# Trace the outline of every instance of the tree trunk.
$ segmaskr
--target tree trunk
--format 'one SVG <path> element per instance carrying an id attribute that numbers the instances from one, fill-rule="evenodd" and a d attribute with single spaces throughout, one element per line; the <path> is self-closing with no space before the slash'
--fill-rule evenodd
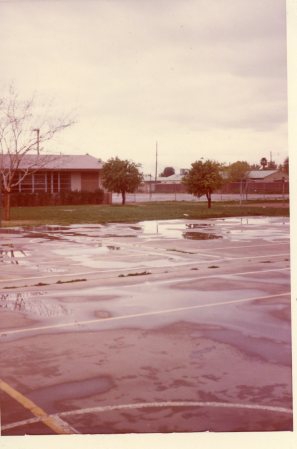
<path id="1" fill-rule="evenodd" d="M 10 192 L 4 192 L 3 196 L 4 210 L 4 220 L 9 221 L 10 219 Z"/>
<path id="2" fill-rule="evenodd" d="M 126 192 L 124 191 L 122 191 L 122 205 L 125 205 L 126 199 Z"/>
<path id="3" fill-rule="evenodd" d="M 206 197 L 207 195 L 208 207 L 209 208 L 211 208 L 211 193 L 209 192 L 207 192 Z"/>

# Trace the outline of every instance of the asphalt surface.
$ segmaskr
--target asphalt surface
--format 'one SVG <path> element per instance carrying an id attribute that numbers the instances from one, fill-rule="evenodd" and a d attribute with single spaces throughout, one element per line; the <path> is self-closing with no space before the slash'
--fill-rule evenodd
<path id="1" fill-rule="evenodd" d="M 281 431 L 292 429 L 292 386 L 291 359 L 289 222 L 287 218 L 254 217 L 199 221 L 182 220 L 121 224 L 0 230 L 0 394 L 2 435 L 47 434 L 85 434 L 156 433 L 218 431 L 222 432 Z"/>

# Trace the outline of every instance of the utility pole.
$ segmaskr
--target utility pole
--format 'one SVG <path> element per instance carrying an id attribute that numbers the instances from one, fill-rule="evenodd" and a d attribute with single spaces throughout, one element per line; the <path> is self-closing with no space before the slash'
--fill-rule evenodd
<path id="1" fill-rule="evenodd" d="M 1 174 L 0 181 L 0 228 L 2 225 L 2 174 L 0 173 Z"/>
<path id="2" fill-rule="evenodd" d="M 1 170 L 3 166 L 3 152 L 1 152 L 0 159 L 1 164 L 0 167 L 0 228 L 2 225 L 2 187 L 3 179 L 2 170 Z"/>
<path id="3" fill-rule="evenodd" d="M 156 140 L 156 155 L 155 170 L 155 183 L 157 180 L 157 173 L 158 157 L 158 143 Z"/>
<path id="4" fill-rule="evenodd" d="M 40 129 L 38 128 L 32 130 L 35 131 L 37 134 L 37 148 L 36 146 L 37 150 L 37 154 L 39 155 L 39 151 L 40 151 L 39 147 L 40 139 Z"/>

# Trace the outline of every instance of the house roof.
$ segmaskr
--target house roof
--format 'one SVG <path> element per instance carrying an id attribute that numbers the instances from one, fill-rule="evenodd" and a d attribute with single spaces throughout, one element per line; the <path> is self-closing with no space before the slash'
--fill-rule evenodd
<path id="1" fill-rule="evenodd" d="M 248 175 L 249 178 L 263 179 L 269 176 L 278 172 L 278 170 L 251 170 Z"/>
<path id="2" fill-rule="evenodd" d="M 165 183 L 177 183 L 181 182 L 181 181 L 184 176 L 185 175 L 178 174 L 174 174 L 167 177 L 163 177 L 159 176 L 157 179 L 158 182 Z"/>
<path id="3" fill-rule="evenodd" d="M 23 156 L 18 168 L 22 170 L 25 170 L 30 168 L 35 169 L 40 168 L 38 169 L 65 170 L 100 170 L 103 166 L 103 162 L 94 157 L 87 154 L 85 155 L 44 155 L 28 154 Z M 10 166 L 9 155 L 6 154 L 2 156 L 2 167 L 7 168 Z M 13 154 L 12 157 L 16 157 Z"/>

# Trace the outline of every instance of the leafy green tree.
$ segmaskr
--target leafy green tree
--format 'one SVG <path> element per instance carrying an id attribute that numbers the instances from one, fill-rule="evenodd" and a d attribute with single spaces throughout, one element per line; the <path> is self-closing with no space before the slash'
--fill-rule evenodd
<path id="1" fill-rule="evenodd" d="M 112 192 L 119 193 L 122 195 L 122 204 L 124 205 L 126 201 L 126 193 L 133 193 L 138 187 L 142 181 L 143 177 L 139 170 L 139 166 L 133 162 L 126 160 L 121 160 L 117 157 L 111 158 L 104 164 L 102 171 L 102 178 L 103 186 L 108 190 Z"/>
<path id="2" fill-rule="evenodd" d="M 175 174 L 175 171 L 173 167 L 165 167 L 163 171 L 160 175 L 162 177 L 168 177 Z"/>
<path id="3" fill-rule="evenodd" d="M 188 192 L 198 197 L 206 195 L 208 203 L 208 208 L 211 208 L 211 194 L 216 190 L 220 188 L 223 184 L 223 179 L 220 173 L 221 168 L 221 164 L 215 161 L 209 160 L 204 161 L 199 160 L 191 164 L 192 168 L 190 169 L 188 174 L 183 177 L 183 182 L 185 185 Z"/>
<path id="4" fill-rule="evenodd" d="M 247 176 L 250 170 L 250 165 L 245 161 L 239 161 L 232 163 L 228 168 L 228 180 L 232 182 L 237 182 L 247 178 Z"/>
<path id="5" fill-rule="evenodd" d="M 265 170 L 268 164 L 267 158 L 266 157 L 262 157 L 260 161 L 260 163 L 262 167 L 263 170 Z"/>

